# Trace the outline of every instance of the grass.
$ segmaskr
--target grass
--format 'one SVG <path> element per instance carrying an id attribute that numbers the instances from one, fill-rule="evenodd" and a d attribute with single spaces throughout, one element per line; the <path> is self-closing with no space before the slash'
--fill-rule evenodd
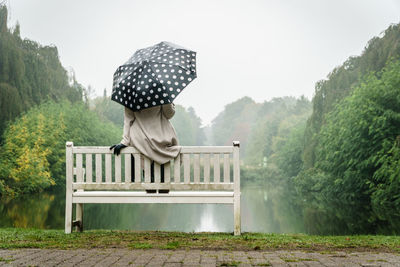
<path id="1" fill-rule="evenodd" d="M 54 248 L 65 249 L 88 248 L 121 248 L 144 249 L 156 248 L 161 249 L 182 249 L 245 250 L 293 250 L 320 251 L 318 252 L 343 250 L 350 251 L 400 252 L 400 236 L 368 235 L 333 236 L 326 236 L 299 234 L 250 233 L 244 233 L 240 236 L 235 236 L 231 233 L 213 233 L 207 232 L 195 233 L 156 231 L 127 231 L 97 230 L 85 231 L 81 233 L 64 234 L 63 230 L 47 230 L 12 228 L 0 229 L 0 249 L 25 248 Z"/>
<path id="2" fill-rule="evenodd" d="M 308 261 L 315 261 L 315 259 L 309 258 L 303 258 L 287 257 L 279 257 L 286 262 L 293 262 Z"/>
<path id="3" fill-rule="evenodd" d="M 13 259 L 8 259 L 1 257 L 0 258 L 0 264 L 1 262 L 6 263 L 10 263 L 15 260 Z"/>

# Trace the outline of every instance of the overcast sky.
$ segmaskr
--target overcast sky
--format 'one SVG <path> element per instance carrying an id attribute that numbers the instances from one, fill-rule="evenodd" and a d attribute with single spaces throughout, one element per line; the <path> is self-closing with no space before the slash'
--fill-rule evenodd
<path id="1" fill-rule="evenodd" d="M 176 103 L 187 107 L 192 106 L 206 125 L 228 104 L 244 96 L 249 96 L 258 102 L 285 95 L 313 97 L 315 82 L 324 79 L 333 68 L 341 64 L 351 55 L 360 55 L 368 40 L 379 35 L 391 24 L 400 22 L 400 0 L 294 0 L 290 1 L 246 0 L 239 1 L 227 0 L 143 0 L 85 1 L 71 0 L 67 1 L 47 0 L 7 0 L 10 11 L 9 26 L 13 26 L 18 20 L 21 26 L 21 35 L 45 45 L 53 44 L 57 46 L 62 64 L 66 69 L 73 68 L 78 81 L 85 86 L 90 85 L 95 88 L 97 95 L 102 95 L 104 88 L 111 94 L 112 76 L 117 67 L 128 59 L 137 49 L 147 47 L 162 41 L 169 41 L 197 51 L 197 78 L 176 98 Z"/>

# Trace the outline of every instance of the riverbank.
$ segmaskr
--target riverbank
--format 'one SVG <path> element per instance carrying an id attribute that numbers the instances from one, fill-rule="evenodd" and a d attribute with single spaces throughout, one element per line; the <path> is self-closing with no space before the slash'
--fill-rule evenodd
<path id="1" fill-rule="evenodd" d="M 30 248 L 61 249 L 125 248 L 130 249 L 153 249 L 170 250 L 181 249 L 188 250 L 197 249 L 204 250 L 253 251 L 296 250 L 326 252 L 337 251 L 364 251 L 379 252 L 400 253 L 400 236 L 366 235 L 327 236 L 296 234 L 252 233 L 244 233 L 240 236 L 235 236 L 231 233 L 214 233 L 206 232 L 196 233 L 153 231 L 127 231 L 93 230 L 80 233 L 64 234 L 63 230 L 47 230 L 12 228 L 0 229 L 0 249 Z"/>

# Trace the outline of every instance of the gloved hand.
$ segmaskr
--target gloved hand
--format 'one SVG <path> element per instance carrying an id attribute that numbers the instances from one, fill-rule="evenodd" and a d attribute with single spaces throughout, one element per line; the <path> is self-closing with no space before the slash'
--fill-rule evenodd
<path id="1" fill-rule="evenodd" d="M 110 150 L 114 149 L 114 154 L 119 155 L 121 150 L 122 149 L 128 146 L 124 145 L 125 144 L 115 144 L 117 145 L 112 145 L 110 148 Z"/>

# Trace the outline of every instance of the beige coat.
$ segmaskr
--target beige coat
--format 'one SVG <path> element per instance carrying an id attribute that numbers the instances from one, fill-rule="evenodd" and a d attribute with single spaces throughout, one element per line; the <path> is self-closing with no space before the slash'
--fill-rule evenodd
<path id="1" fill-rule="evenodd" d="M 126 107 L 124 113 L 124 125 L 123 138 L 121 143 L 127 146 L 133 146 L 144 155 L 160 164 L 164 164 L 177 156 L 180 152 L 180 148 L 175 130 L 169 120 L 174 116 L 175 112 L 174 104 L 165 104 L 167 105 L 157 106 L 138 111 L 135 112 Z"/>

